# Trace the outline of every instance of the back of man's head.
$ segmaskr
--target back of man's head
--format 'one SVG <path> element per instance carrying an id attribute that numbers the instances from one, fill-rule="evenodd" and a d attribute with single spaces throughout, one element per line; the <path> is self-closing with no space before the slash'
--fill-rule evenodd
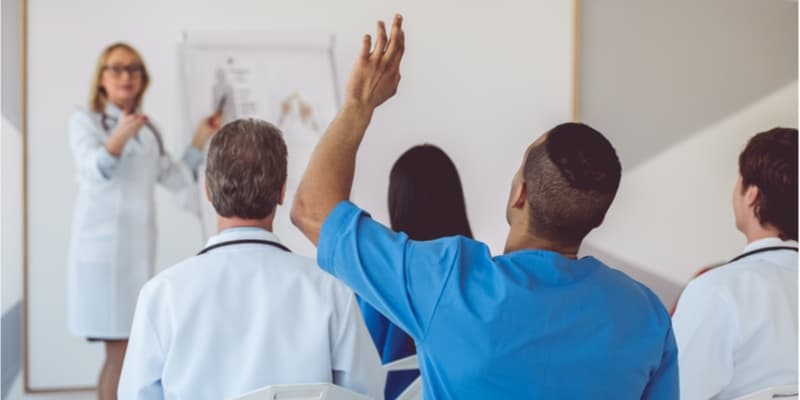
<path id="1" fill-rule="evenodd" d="M 255 119 L 240 119 L 227 124 L 220 129 L 214 136 L 209 147 L 206 171 L 206 181 L 209 198 L 216 211 L 220 216 L 229 218 L 234 217 L 245 219 L 263 219 L 270 215 L 281 200 L 281 195 L 287 176 L 287 149 L 280 130 L 268 122 Z"/>
<path id="2" fill-rule="evenodd" d="M 528 152 L 523 168 L 524 179 L 527 187 L 527 197 L 530 208 L 530 233 L 548 241 L 568 245 L 578 245 L 590 231 L 600 225 L 618 189 L 621 173 L 621 166 L 614 148 L 602 134 L 587 125 L 578 123 L 566 123 L 557 126 L 548 132 L 544 142 L 533 145 Z"/>
<path id="3" fill-rule="evenodd" d="M 786 128 L 775 128 L 768 131 L 760 133 L 751 138 L 739 157 L 739 172 L 742 179 L 742 192 L 751 186 L 756 186 L 759 191 L 759 196 L 754 209 L 755 214 L 762 226 L 773 226 L 779 230 L 783 239 L 798 240 L 798 129 Z"/>

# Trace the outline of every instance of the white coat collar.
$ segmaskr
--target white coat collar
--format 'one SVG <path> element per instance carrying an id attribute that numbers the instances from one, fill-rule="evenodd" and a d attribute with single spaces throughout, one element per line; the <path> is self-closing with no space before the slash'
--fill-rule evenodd
<path id="1" fill-rule="evenodd" d="M 769 247 L 778 247 L 783 246 L 798 247 L 798 242 L 790 240 L 788 241 L 784 241 L 777 237 L 771 237 L 769 238 L 759 239 L 748 244 L 741 254 L 756 250 Z"/>
<path id="2" fill-rule="evenodd" d="M 117 106 L 111 102 L 110 101 L 106 101 L 104 112 L 107 116 L 118 119 L 123 113 L 122 109 Z"/>
<path id="3" fill-rule="evenodd" d="M 205 247 L 209 247 L 222 242 L 247 239 L 266 240 L 282 244 L 279 239 L 274 233 L 258 227 L 236 227 L 232 228 L 228 228 L 209 238 Z"/>

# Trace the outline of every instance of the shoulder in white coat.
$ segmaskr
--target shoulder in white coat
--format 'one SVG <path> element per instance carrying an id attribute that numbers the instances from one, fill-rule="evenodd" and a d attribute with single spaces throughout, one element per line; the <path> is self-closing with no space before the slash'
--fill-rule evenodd
<path id="1" fill-rule="evenodd" d="M 378 356 L 350 290 L 317 267 L 312 260 L 262 244 L 241 244 L 218 248 L 200 256 L 190 258 L 160 273 L 143 288 L 138 303 L 119 391 L 120 398 L 145 398 L 130 395 L 134 393 L 170 393 L 183 398 L 227 398 L 271 384 L 290 383 L 333 382 L 377 398 L 381 397 L 385 378 Z M 225 241 L 243 239 L 278 240 L 271 232 L 244 229 L 229 231 L 211 238 L 209 245 Z"/>

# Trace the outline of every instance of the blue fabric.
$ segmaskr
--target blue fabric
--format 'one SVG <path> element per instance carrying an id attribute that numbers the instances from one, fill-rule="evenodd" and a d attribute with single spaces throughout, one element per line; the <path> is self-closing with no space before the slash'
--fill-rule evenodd
<path id="1" fill-rule="evenodd" d="M 187 165 L 192 172 L 195 179 L 197 179 L 197 171 L 203 160 L 204 156 L 202 152 L 198 150 L 194 147 L 190 145 L 183 154 L 182 158 L 183 162 Z"/>
<path id="2" fill-rule="evenodd" d="M 361 298 L 357 295 L 357 299 L 363 317 L 371 336 L 384 364 L 416 354 L 413 339 Z M 396 398 L 420 375 L 418 370 L 408 370 L 404 371 L 392 371 L 388 373 L 384 395 L 387 400 Z"/>
<path id="3" fill-rule="evenodd" d="M 330 214 L 323 225 L 318 244 L 318 264 L 344 282 L 366 301 L 412 337 L 416 343 L 426 399 L 553 398 L 678 399 L 677 351 L 669 317 L 661 302 L 651 291 L 631 278 L 591 257 L 574 260 L 549 251 L 523 250 L 492 258 L 486 244 L 463 237 L 452 237 L 424 242 L 410 241 L 404 233 L 397 233 L 372 220 L 369 215 L 351 203 L 342 201 Z"/>

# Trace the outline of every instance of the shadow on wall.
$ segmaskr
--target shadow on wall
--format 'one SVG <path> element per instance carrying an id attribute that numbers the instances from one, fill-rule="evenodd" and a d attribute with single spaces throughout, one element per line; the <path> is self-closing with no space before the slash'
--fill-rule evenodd
<path id="1" fill-rule="evenodd" d="M 2 355 L 2 369 L 1 373 L 2 381 L 0 384 L 2 388 L 2 393 L 0 399 L 5 400 L 21 368 L 21 355 L 20 351 L 21 347 L 21 302 L 17 302 L 9 311 L 2 315 L 0 338 Z"/>
<path id="2" fill-rule="evenodd" d="M 592 256 L 602 261 L 607 265 L 623 272 L 651 289 L 656 294 L 667 309 L 670 310 L 674 305 L 686 283 L 677 283 L 648 271 L 643 267 L 637 266 L 633 263 L 611 254 L 594 246 L 589 243 L 584 243 L 580 250 L 580 256 Z"/>
<path id="3" fill-rule="evenodd" d="M 686 0 L 659 2 L 631 0 L 593 0 L 581 2 L 579 102 L 580 119 L 607 134 L 617 149 L 626 170 L 646 161 L 677 142 L 797 79 L 798 60 L 797 1 L 707 0 L 702 1 Z"/>

